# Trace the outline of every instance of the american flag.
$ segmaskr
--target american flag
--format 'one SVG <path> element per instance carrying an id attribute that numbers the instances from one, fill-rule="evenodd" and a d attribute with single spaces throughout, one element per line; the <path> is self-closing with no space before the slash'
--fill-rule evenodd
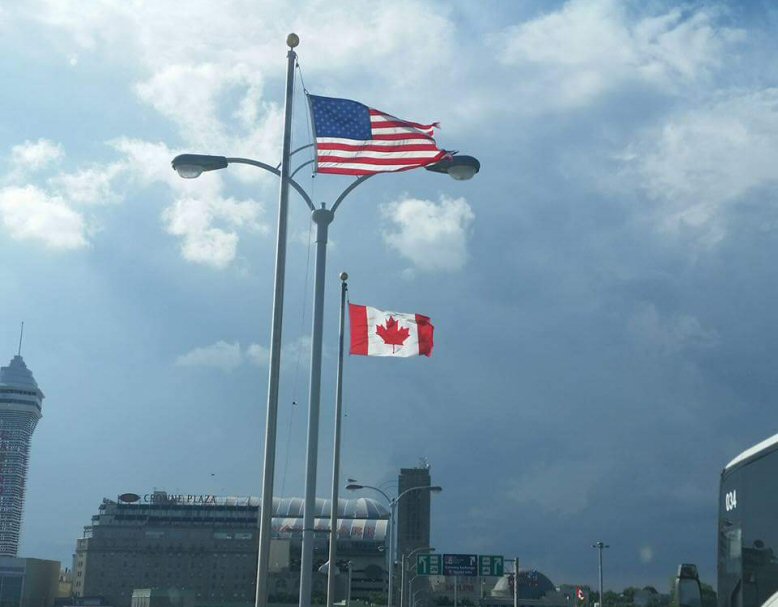
<path id="1" fill-rule="evenodd" d="M 432 136 L 437 123 L 423 124 L 402 120 L 352 100 L 308 95 L 313 121 L 316 145 L 317 172 L 346 175 L 364 175 L 407 170 L 432 164 L 447 156 L 448 152 L 438 148 Z"/>

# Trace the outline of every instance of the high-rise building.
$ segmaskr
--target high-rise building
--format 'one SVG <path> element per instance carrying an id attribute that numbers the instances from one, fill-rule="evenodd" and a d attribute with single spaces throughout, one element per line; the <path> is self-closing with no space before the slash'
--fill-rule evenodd
<path id="1" fill-rule="evenodd" d="M 21 356 L 17 355 L 13 358 L 7 367 L 0 367 L 0 556 L 17 556 L 22 515 L 31 436 L 41 415 L 43 396 L 31 372 L 26 366 Z"/>
<path id="2" fill-rule="evenodd" d="M 431 495 L 430 491 L 411 491 L 402 497 L 397 506 L 397 548 L 396 553 L 398 560 L 415 549 L 430 546 L 430 511 Z M 402 468 L 398 478 L 398 495 L 412 488 L 419 487 L 431 487 L 431 479 L 429 465 L 423 461 L 417 468 Z"/>

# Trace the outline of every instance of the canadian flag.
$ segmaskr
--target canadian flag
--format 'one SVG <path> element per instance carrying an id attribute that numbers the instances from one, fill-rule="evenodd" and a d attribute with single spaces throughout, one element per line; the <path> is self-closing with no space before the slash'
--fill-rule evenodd
<path id="1" fill-rule="evenodd" d="M 350 327 L 351 342 L 350 353 L 354 355 L 407 357 L 419 355 L 431 356 L 433 348 L 433 338 L 434 328 L 428 317 L 422 315 L 384 311 L 368 306 L 349 304 Z"/>

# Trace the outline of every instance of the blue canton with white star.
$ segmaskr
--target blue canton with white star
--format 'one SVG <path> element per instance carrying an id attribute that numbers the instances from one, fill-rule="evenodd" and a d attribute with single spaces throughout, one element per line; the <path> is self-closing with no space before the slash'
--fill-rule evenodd
<path id="1" fill-rule="evenodd" d="M 316 137 L 323 137 L 344 138 L 358 140 L 371 140 L 371 126 L 369 108 L 363 104 L 352 100 L 309 95 Z"/>

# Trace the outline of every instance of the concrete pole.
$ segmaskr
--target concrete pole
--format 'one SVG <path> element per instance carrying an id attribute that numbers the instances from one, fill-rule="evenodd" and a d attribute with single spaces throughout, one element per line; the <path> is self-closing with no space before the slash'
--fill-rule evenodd
<path id="1" fill-rule="evenodd" d="M 401 578 L 400 607 L 405 607 L 405 589 L 406 567 L 406 555 L 403 553 L 401 556 Z"/>
<path id="2" fill-rule="evenodd" d="M 326 251 L 328 228 L 334 217 L 333 212 L 323 207 L 312 212 L 312 219 L 316 225 L 316 252 L 312 330 L 311 359 L 309 389 L 309 410 L 307 444 L 307 457 L 300 581 L 299 607 L 310 607 L 313 571 L 313 552 L 318 451 L 319 419 L 321 384 L 321 370 Z M 331 563 L 331 567 L 335 567 L 335 563 Z"/>
<path id="3" fill-rule="evenodd" d="M 600 607 L 604 607 L 603 579 L 602 554 L 602 548 L 603 550 L 602 542 L 598 542 L 598 550 L 599 556 L 598 561 L 599 583 L 599 597 Z"/>
<path id="4" fill-rule="evenodd" d="M 330 517 L 329 567 L 328 576 L 327 607 L 333 607 L 335 592 L 335 578 L 337 569 L 334 565 L 337 557 L 339 486 L 339 476 L 341 441 L 342 397 L 342 388 L 344 345 L 345 310 L 348 274 L 342 271 L 340 278 L 342 282 L 341 287 L 339 326 L 339 340 L 338 363 L 336 381 L 335 418 L 333 457 L 332 490 L 332 501 Z M 349 587 L 351 575 L 351 565 L 349 561 Z"/>
<path id="5" fill-rule="evenodd" d="M 393 607 L 393 588 L 394 566 L 394 561 L 395 557 L 394 552 L 394 541 L 395 527 L 396 509 L 399 497 L 399 496 L 390 501 L 389 553 L 389 562 L 388 599 L 387 603 L 388 607 Z"/>
<path id="6" fill-rule="evenodd" d="M 348 584 L 346 600 L 346 607 L 350 607 L 351 601 L 352 574 L 353 570 L 353 566 L 352 561 L 348 560 Z"/>
<path id="7" fill-rule="evenodd" d="M 272 525 L 273 499 L 280 365 L 282 338 L 282 328 L 287 232 L 288 200 L 290 173 L 290 165 L 292 108 L 296 54 L 293 49 L 299 44 L 299 39 L 294 33 L 287 36 L 287 43 L 290 48 L 287 55 L 284 128 L 280 182 L 278 222 L 276 248 L 275 269 L 269 361 L 268 389 L 264 451 L 264 461 L 261 504 L 259 514 L 259 539 L 255 606 L 260 607 L 267 607 L 269 583 L 268 575 Z"/>
<path id="8" fill-rule="evenodd" d="M 519 583 L 519 559 L 515 557 L 514 562 L 514 607 L 519 607 L 519 589 L 518 591 Z"/>

